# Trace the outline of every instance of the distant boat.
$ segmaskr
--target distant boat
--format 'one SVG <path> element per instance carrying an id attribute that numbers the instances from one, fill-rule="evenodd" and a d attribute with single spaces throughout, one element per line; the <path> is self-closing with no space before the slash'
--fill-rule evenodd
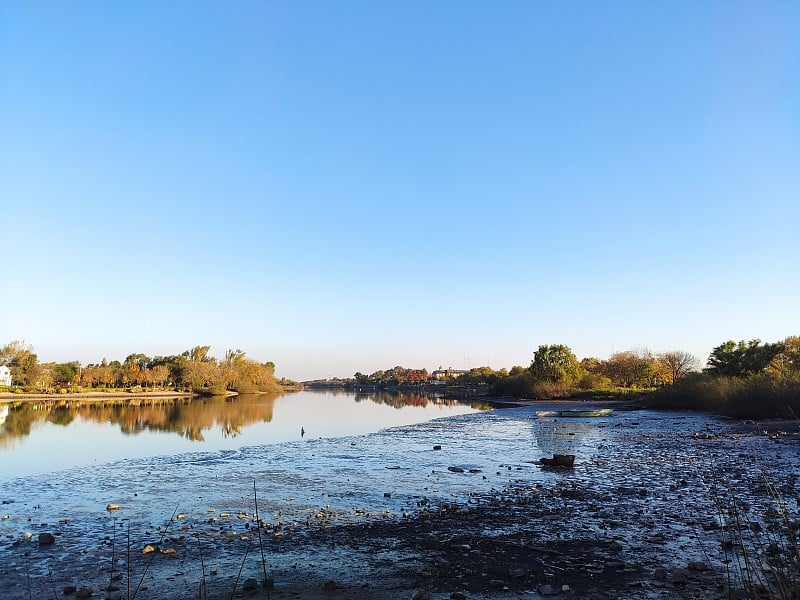
<path id="1" fill-rule="evenodd" d="M 609 416 L 613 413 L 613 409 L 607 408 L 600 409 L 570 409 L 550 411 L 537 411 L 536 413 L 537 417 L 586 417 L 602 417 Z"/>

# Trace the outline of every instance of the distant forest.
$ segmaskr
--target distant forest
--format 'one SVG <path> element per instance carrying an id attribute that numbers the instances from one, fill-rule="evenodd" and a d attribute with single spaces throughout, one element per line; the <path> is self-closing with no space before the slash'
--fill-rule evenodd
<path id="1" fill-rule="evenodd" d="M 40 363 L 32 346 L 19 341 L 12 341 L 0 349 L 0 365 L 9 366 L 12 390 L 18 392 L 80 391 L 125 389 L 135 391 L 150 389 L 190 390 L 203 393 L 218 394 L 234 391 L 241 393 L 276 392 L 296 386 L 295 382 L 275 378 L 275 365 L 271 362 L 261 363 L 247 358 L 242 350 L 227 350 L 224 359 L 219 360 L 209 355 L 210 346 L 197 346 L 178 355 L 149 357 L 144 354 L 131 354 L 122 363 L 116 360 L 109 362 L 104 358 L 98 363 L 83 366 L 77 361 L 62 363 Z"/>

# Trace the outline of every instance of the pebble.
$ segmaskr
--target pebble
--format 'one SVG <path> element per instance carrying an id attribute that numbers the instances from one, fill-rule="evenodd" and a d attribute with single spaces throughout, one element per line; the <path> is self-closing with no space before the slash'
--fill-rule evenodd
<path id="1" fill-rule="evenodd" d="M 543 596 L 549 596 L 554 594 L 554 590 L 552 586 L 548 584 L 543 584 L 538 587 L 538 592 Z"/>

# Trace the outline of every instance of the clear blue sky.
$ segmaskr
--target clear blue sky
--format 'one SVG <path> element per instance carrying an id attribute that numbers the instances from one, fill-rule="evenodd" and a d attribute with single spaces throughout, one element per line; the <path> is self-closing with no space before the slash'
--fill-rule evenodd
<path id="1" fill-rule="evenodd" d="M 420 368 L 528 365 L 538 344 L 565 343 L 581 358 L 634 348 L 691 351 L 704 361 L 713 347 L 728 339 L 779 340 L 800 330 L 800 2 L 379 2 L 371 1 L 267 2 L 56 2 L 9 0 L 0 5 L 0 343 L 24 338 L 44 361 L 123 359 L 130 353 L 173 354 L 206 343 L 217 358 L 238 347 L 255 360 L 276 362 L 278 374 L 297 379 L 348 375 L 401 365 Z"/>

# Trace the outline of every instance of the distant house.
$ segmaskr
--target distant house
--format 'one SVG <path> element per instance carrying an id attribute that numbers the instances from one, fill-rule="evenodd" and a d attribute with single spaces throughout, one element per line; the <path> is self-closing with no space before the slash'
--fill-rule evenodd
<path id="1" fill-rule="evenodd" d="M 4 365 L 0 365 L 0 386 L 11 386 L 12 384 L 11 373 L 9 367 Z"/>
<path id="2" fill-rule="evenodd" d="M 452 379 L 460 375 L 468 373 L 468 370 L 459 370 L 451 368 L 446 369 L 442 369 L 440 366 L 439 369 L 435 370 L 431 373 L 431 378 L 434 380 L 443 381 Z"/>

